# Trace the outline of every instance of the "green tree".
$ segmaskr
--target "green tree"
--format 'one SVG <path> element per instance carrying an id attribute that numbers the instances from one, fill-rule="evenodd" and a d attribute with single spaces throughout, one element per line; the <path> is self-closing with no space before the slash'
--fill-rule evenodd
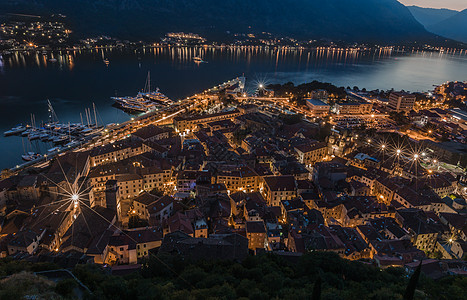
<path id="1" fill-rule="evenodd" d="M 55 291 L 60 295 L 64 297 L 70 297 L 72 294 L 74 289 L 78 286 L 76 281 L 72 278 L 69 278 L 58 282 L 55 288 Z"/>

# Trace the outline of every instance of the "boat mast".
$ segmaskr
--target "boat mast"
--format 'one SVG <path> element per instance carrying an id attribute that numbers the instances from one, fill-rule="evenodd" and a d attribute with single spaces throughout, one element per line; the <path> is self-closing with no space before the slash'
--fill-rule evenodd
<path id="1" fill-rule="evenodd" d="M 86 117 L 87 123 L 86 123 L 89 128 L 89 126 L 90 122 L 89 121 L 88 108 L 85 108 Z"/>
<path id="2" fill-rule="evenodd" d="M 150 93 L 151 91 L 150 83 L 151 85 L 150 80 L 150 71 L 148 71 L 148 79 L 147 77 L 148 85 L 148 91 L 146 92 Z"/>
<path id="3" fill-rule="evenodd" d="M 47 100 L 48 108 L 49 118 L 49 122 L 52 123 L 56 120 L 58 123 L 58 118 L 52 105 L 49 99 Z"/>
<path id="4" fill-rule="evenodd" d="M 99 127 L 98 126 L 97 117 L 96 112 L 96 108 L 94 103 L 93 101 L 93 106 L 95 121 L 95 128 Z"/>
<path id="5" fill-rule="evenodd" d="M 151 92 L 150 83 L 150 71 L 148 71 L 148 74 L 145 82 L 145 86 L 143 92 L 145 93 L 149 93 Z"/>

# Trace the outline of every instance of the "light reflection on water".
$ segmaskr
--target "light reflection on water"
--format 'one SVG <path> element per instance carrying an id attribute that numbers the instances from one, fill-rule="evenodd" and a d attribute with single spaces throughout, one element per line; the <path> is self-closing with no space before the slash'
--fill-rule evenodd
<path id="1" fill-rule="evenodd" d="M 135 95 L 144 85 L 147 73 L 151 71 L 152 86 L 156 86 L 173 99 L 180 99 L 242 74 L 247 76 L 247 89 L 252 91 L 257 82 L 275 83 L 291 81 L 297 83 L 319 80 L 333 83 L 339 86 L 357 86 L 369 89 L 403 89 L 413 91 L 427 91 L 434 85 L 449 80 L 467 80 L 467 57 L 464 52 L 430 52 L 416 51 L 405 53 L 397 50 L 381 49 L 371 51 L 315 49 L 310 50 L 304 49 L 249 47 L 158 47 L 138 49 L 96 49 L 53 52 L 15 53 L 4 56 L 0 62 L 0 133 L 20 123 L 28 123 L 32 112 L 38 121 L 47 119 L 46 100 L 50 99 L 62 122 L 79 122 L 81 114 L 95 102 L 102 123 L 117 123 L 128 119 L 127 115 L 112 107 L 111 96 Z M 21 138 L 0 138 L 2 153 L 0 169 L 17 163 L 23 148 Z M 193 56 L 201 57 L 206 63 L 194 64 Z M 109 59 L 110 63 L 107 67 L 103 59 Z"/>

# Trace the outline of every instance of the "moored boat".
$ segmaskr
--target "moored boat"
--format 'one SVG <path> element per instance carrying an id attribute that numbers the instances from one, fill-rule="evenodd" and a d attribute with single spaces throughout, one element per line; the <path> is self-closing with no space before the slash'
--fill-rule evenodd
<path id="1" fill-rule="evenodd" d="M 7 136 L 16 135 L 21 133 L 27 130 L 27 128 L 25 126 L 19 125 L 3 133 L 5 134 L 3 135 Z"/>
<path id="2" fill-rule="evenodd" d="M 30 152 L 27 153 L 23 155 L 22 154 L 22 159 L 25 161 L 30 161 L 38 159 L 42 157 L 42 155 L 38 153 Z"/>
<path id="3" fill-rule="evenodd" d="M 114 107 L 115 106 L 131 114 L 145 113 L 156 110 L 164 106 L 170 105 L 174 102 L 167 97 L 167 96 L 160 92 L 158 88 L 154 91 L 151 90 L 150 77 L 150 72 L 148 72 L 148 78 L 147 76 L 145 87 L 143 91 L 138 93 L 136 97 L 111 97 L 111 99 L 115 101 Z"/>
<path id="4" fill-rule="evenodd" d="M 57 152 L 59 152 L 61 148 L 59 147 L 54 147 L 49 149 L 46 151 L 50 154 Z"/>
<path id="5" fill-rule="evenodd" d="M 40 138 L 42 134 L 41 132 L 33 131 L 35 132 L 31 132 L 28 136 L 28 139 L 31 140 L 33 140 L 40 139 Z"/>

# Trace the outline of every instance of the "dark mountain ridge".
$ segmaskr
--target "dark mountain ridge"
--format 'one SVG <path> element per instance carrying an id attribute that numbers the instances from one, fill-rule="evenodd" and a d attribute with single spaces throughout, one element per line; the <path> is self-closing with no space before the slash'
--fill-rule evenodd
<path id="1" fill-rule="evenodd" d="M 440 22 L 427 27 L 429 31 L 452 39 L 467 43 L 467 9 L 458 13 L 451 17 Z"/>
<path id="2" fill-rule="evenodd" d="M 417 21 L 426 27 L 430 26 L 445 20 L 455 15 L 460 12 L 455 10 L 445 9 L 441 9 L 427 8 L 415 6 L 408 6 L 409 11 L 410 11 Z"/>
<path id="3" fill-rule="evenodd" d="M 265 0 L 226 0 L 222 1 L 208 0 L 5 0 L 0 3 L 0 13 L 23 13 L 40 14 L 61 13 L 67 16 L 76 33 L 83 36 L 98 34 L 106 34 L 123 38 L 153 40 L 171 31 L 184 31 L 200 33 L 212 39 L 227 37 L 226 33 L 267 32 L 278 35 L 285 35 L 301 39 L 324 39 L 363 42 L 380 42 L 391 43 L 432 40 L 436 37 L 428 32 L 411 14 L 407 8 L 395 0 Z"/>
<path id="4" fill-rule="evenodd" d="M 435 34 L 466 43 L 467 43 L 467 9 L 459 12 L 454 10 L 425 8 L 414 6 L 407 7 L 416 19 L 429 31 Z"/>

